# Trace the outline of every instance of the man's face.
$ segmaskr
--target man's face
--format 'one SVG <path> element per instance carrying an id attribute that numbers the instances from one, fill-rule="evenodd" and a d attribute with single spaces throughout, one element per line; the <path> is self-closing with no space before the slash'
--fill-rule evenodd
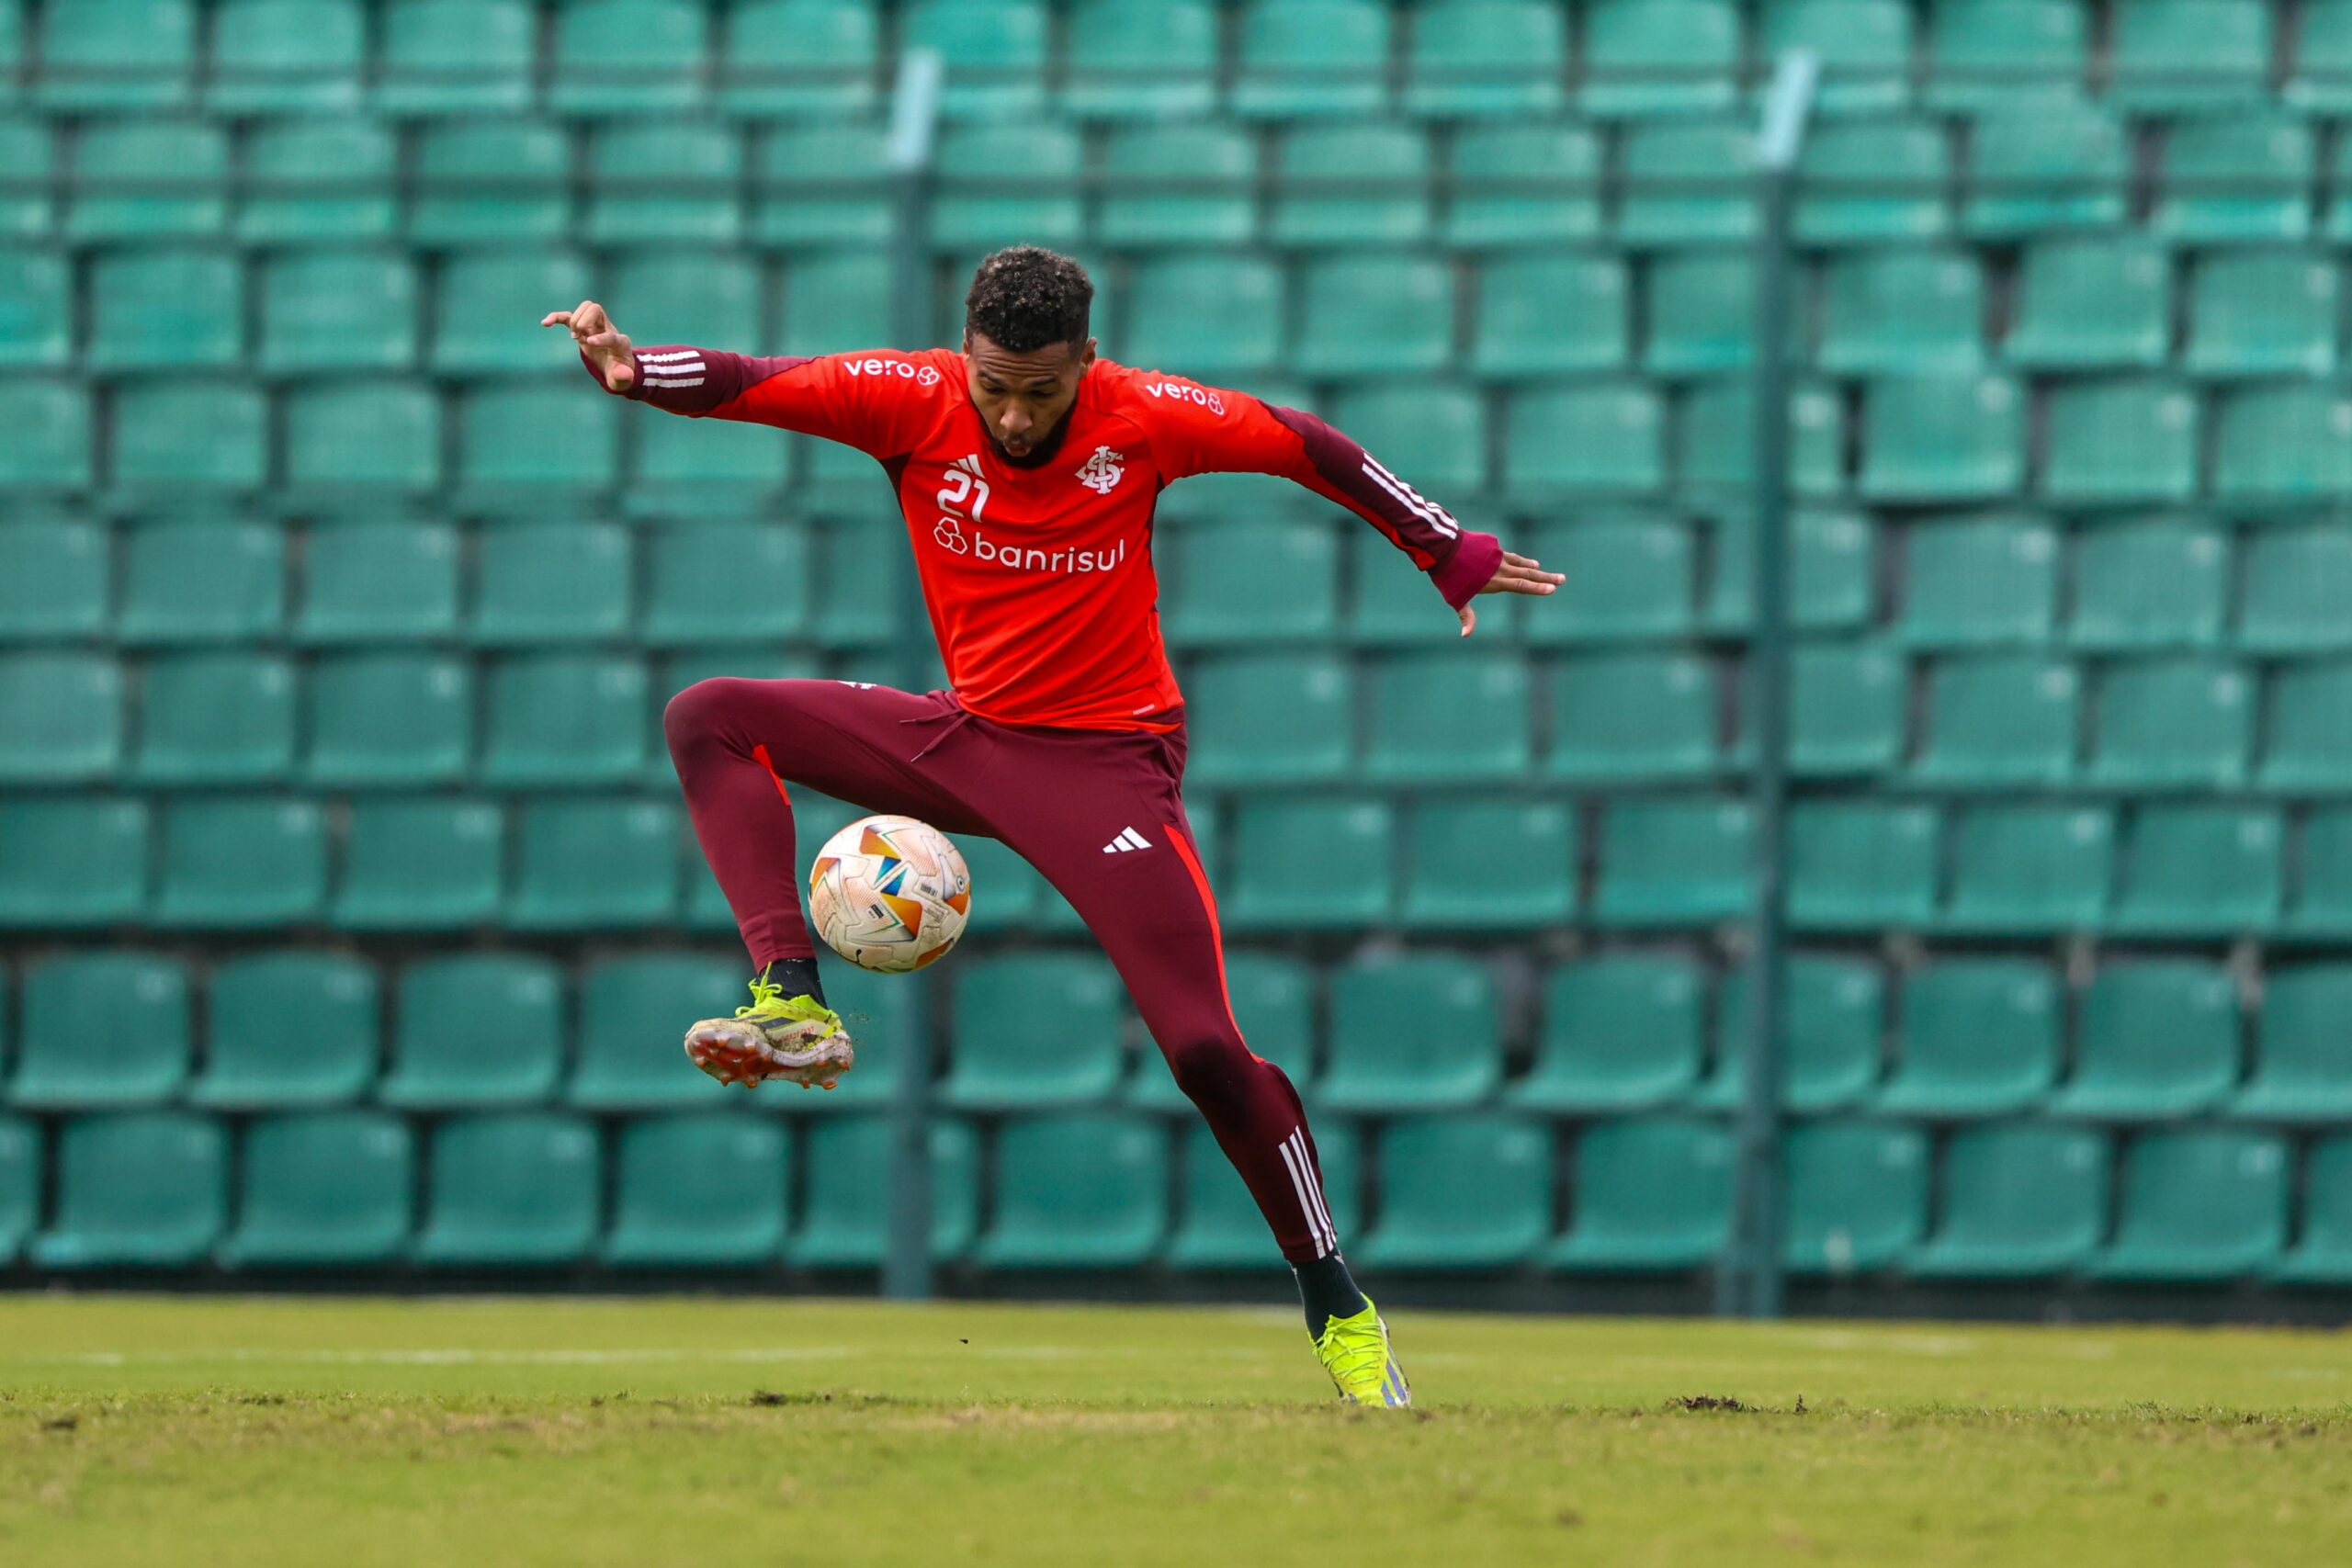
<path id="1" fill-rule="evenodd" d="M 965 337 L 969 394 L 990 435 L 1007 457 L 1018 464 L 1035 455 L 1071 409 L 1083 373 L 1095 357 L 1096 340 L 1049 344 L 1027 353 L 1014 354 L 986 336 L 967 329 Z"/>

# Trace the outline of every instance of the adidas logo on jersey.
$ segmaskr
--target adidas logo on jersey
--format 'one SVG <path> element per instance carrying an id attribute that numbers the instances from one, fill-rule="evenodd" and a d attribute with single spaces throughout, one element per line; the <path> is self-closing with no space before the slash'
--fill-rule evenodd
<path id="1" fill-rule="evenodd" d="M 1117 485 L 1124 474 L 1123 456 L 1102 445 L 1076 473 L 1078 482 L 1100 495 L 1106 495 Z"/>
<path id="2" fill-rule="evenodd" d="M 1109 843 L 1103 846 L 1102 852 L 1108 854 L 1132 852 L 1153 847 L 1151 843 L 1131 827 L 1127 827 Z"/>

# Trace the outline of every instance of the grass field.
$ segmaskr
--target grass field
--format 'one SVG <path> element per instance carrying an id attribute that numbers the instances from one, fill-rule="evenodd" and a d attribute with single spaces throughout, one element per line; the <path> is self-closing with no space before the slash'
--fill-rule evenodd
<path id="1" fill-rule="evenodd" d="M 780 1300 L 273 1300 L 31 1296 L 0 1299 L 0 1563 L 32 1564 L 770 1564 L 1778 1563 L 2307 1563 L 2342 1560 L 2352 1540 L 2352 1362 L 2344 1336 L 2295 1332 L 1792 1325 L 1395 1314 L 1422 1408 L 1404 1416 L 1336 1407 L 1292 1314 Z"/>

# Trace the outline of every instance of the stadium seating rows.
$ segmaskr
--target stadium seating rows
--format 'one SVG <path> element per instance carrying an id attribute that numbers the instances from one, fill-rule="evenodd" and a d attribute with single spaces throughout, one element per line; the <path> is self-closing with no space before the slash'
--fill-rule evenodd
<path id="1" fill-rule="evenodd" d="M 638 1115 L 608 1127 L 573 1113 L 535 1111 L 452 1115 L 422 1131 L 398 1116 L 362 1110 L 277 1114 L 232 1124 L 199 1113 L 141 1111 L 59 1119 L 47 1140 L 32 1120 L 0 1116 L 0 1257 L 58 1270 L 218 1266 L 236 1271 L 410 1265 L 421 1269 L 857 1269 L 879 1261 L 887 1228 L 887 1123 L 878 1116 L 834 1115 L 797 1123 L 719 1111 Z M 2275 1133 L 2215 1127 L 2112 1135 L 2064 1122 L 2004 1122 L 1931 1139 L 1913 1122 L 1824 1119 L 1790 1133 L 1788 1267 L 1800 1275 L 1876 1274 L 2183 1282 L 2244 1279 L 2337 1286 L 2352 1280 L 2352 1139 L 2320 1138 L 2302 1156 Z M 1720 1121 L 1668 1116 L 1595 1121 L 1567 1138 L 1527 1116 L 1415 1116 L 1385 1122 L 1369 1137 L 1340 1122 L 1319 1140 L 1333 1219 L 1354 1234 L 1369 1210 L 1358 1260 L 1387 1270 L 1543 1269 L 1578 1273 L 1657 1273 L 1703 1267 L 1723 1246 L 1728 1132 Z M 933 1251 L 990 1269 L 1250 1267 L 1268 1251 L 1254 1207 L 1204 1131 L 1125 1114 L 1084 1111 L 1009 1117 L 994 1127 L 987 1198 L 975 1126 L 959 1119 L 935 1122 Z M 1567 1176 L 1566 1228 L 1555 1222 L 1556 1175 Z"/>

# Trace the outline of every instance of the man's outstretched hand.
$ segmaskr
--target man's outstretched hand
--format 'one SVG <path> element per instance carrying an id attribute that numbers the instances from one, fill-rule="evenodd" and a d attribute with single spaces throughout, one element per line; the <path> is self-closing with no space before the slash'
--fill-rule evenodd
<path id="1" fill-rule="evenodd" d="M 1501 563 L 1485 586 L 1476 591 L 1481 594 L 1504 592 L 1535 595 L 1550 595 L 1566 580 L 1563 573 L 1541 570 L 1539 561 L 1505 550 Z M 1470 636 L 1477 621 L 1473 604 L 1465 602 L 1457 610 L 1462 636 Z"/>
<path id="2" fill-rule="evenodd" d="M 569 329 L 574 341 L 601 375 L 608 389 L 619 393 L 635 385 L 637 375 L 630 340 L 616 330 L 602 305 L 587 299 L 571 310 L 551 312 L 542 319 L 542 327 L 562 325 Z"/>

